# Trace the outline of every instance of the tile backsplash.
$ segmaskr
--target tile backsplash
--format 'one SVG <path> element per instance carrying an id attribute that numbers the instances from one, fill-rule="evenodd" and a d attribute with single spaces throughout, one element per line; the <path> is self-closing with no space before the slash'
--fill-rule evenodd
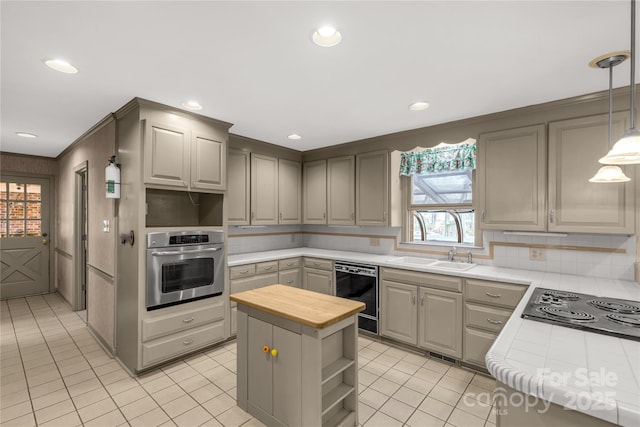
<path id="1" fill-rule="evenodd" d="M 634 280 L 634 264 L 636 260 L 637 242 L 636 236 L 618 235 L 572 234 L 565 237 L 517 235 L 507 234 L 501 231 L 484 231 L 482 248 L 459 248 L 458 253 L 472 252 L 476 263 L 495 266 L 627 280 Z M 401 243 L 401 229 L 388 227 L 362 227 L 307 225 L 299 226 L 269 226 L 261 228 L 229 227 L 229 254 L 302 247 L 351 251 L 394 256 L 419 256 L 438 258 L 444 257 L 452 245 L 407 245 Z M 542 253 L 541 259 L 531 260 L 531 247 Z M 493 246 L 493 259 L 490 251 Z"/>

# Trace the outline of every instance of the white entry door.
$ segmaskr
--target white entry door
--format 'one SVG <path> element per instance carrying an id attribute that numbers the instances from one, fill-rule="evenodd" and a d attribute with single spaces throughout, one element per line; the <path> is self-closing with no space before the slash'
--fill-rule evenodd
<path id="1" fill-rule="evenodd" d="M 50 280 L 49 215 L 50 207 L 49 184 L 48 179 L 6 176 L 1 176 L 0 182 L 0 297 L 4 299 L 50 292 Z"/>

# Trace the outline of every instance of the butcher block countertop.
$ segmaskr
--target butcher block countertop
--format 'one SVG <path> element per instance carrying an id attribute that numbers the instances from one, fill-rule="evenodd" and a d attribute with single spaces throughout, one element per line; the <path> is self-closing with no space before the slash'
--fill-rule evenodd
<path id="1" fill-rule="evenodd" d="M 230 295 L 230 300 L 280 317 L 318 329 L 322 329 L 356 314 L 366 308 L 364 303 L 309 291 L 279 284 L 237 293 Z"/>

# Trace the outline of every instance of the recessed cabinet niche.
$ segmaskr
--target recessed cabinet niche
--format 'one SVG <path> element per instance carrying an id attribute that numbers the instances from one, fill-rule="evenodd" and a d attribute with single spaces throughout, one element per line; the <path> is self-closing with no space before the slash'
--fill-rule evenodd
<path id="1" fill-rule="evenodd" d="M 146 227 L 212 226 L 223 226 L 223 194 L 217 194 L 154 189 L 146 188 Z"/>

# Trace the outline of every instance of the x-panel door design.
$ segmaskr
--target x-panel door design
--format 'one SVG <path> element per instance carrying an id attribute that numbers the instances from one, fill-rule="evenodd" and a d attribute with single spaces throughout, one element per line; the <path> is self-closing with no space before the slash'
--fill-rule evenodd
<path id="1" fill-rule="evenodd" d="M 49 225 L 50 197 L 49 180 L 40 178 L 4 176 L 0 178 L 0 297 L 4 299 L 50 292 L 50 270 Z"/>

